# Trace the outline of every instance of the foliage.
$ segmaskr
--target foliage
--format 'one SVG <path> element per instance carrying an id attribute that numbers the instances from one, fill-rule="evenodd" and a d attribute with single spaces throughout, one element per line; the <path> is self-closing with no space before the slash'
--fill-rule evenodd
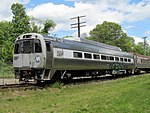
<path id="1" fill-rule="evenodd" d="M 0 44 L 0 54 L 1 52 L 0 56 L 0 60 L 5 62 L 6 61 L 10 61 L 12 57 L 13 46 L 13 42 L 14 38 L 12 35 L 12 30 L 13 26 L 11 22 L 2 21 L 1 23 L 0 21 L 0 41 L 1 39 Z"/>
<path id="2" fill-rule="evenodd" d="M 40 33 L 42 29 L 42 21 L 41 20 L 36 18 L 32 16 L 30 18 L 30 22 L 31 32 L 38 33 Z"/>
<path id="3" fill-rule="evenodd" d="M 118 38 L 122 37 L 123 33 L 124 34 L 122 30 L 120 25 L 112 22 L 110 22 L 105 21 L 101 24 L 96 25 L 96 28 L 95 28 L 91 31 L 90 32 L 91 37 L 93 40 L 108 44 L 112 44 L 111 45 L 113 44 L 112 41 Z"/>
<path id="4" fill-rule="evenodd" d="M 50 86 L 53 88 L 57 88 L 61 89 L 61 82 L 56 82 Z"/>
<path id="5" fill-rule="evenodd" d="M 14 76 L 14 72 L 12 64 L 8 64 L 3 62 L 0 62 L 0 78 L 4 78 L 2 77 L 7 78 L 14 78 L 15 74 Z"/>
<path id="6" fill-rule="evenodd" d="M 139 42 L 133 49 L 133 51 L 134 53 L 144 55 L 144 42 Z M 147 43 L 145 46 L 146 55 L 150 56 L 150 47 Z"/>
<path id="7" fill-rule="evenodd" d="M 63 39 L 68 38 L 75 38 L 72 36 L 67 36 L 63 37 Z"/>
<path id="8" fill-rule="evenodd" d="M 44 23 L 44 27 L 41 33 L 44 34 L 49 34 L 48 31 L 50 31 L 54 29 L 56 25 L 52 20 L 46 20 Z"/>
<path id="9" fill-rule="evenodd" d="M 31 31 L 30 25 L 29 22 L 30 20 L 29 15 L 28 17 L 25 11 L 25 9 L 22 4 L 16 3 L 11 6 L 11 7 L 13 15 L 12 23 L 13 25 L 13 32 L 15 37 L 19 36 L 21 34 L 26 33 Z"/>
<path id="10" fill-rule="evenodd" d="M 32 17 L 30 17 L 30 19 L 31 31 L 37 33 L 45 34 L 49 34 L 49 30 L 50 31 L 54 29 L 56 25 L 53 21 L 54 20 L 48 19 L 45 21 L 43 21 L 39 19 Z"/>
<path id="11" fill-rule="evenodd" d="M 123 32 L 123 31 L 120 25 L 118 24 L 117 23 L 104 21 L 102 24 L 98 24 L 91 32 L 90 30 L 90 34 L 91 36 L 86 39 L 88 39 L 93 40 L 104 43 L 111 45 L 120 47 L 120 48 L 125 51 L 129 51 L 133 50 L 131 48 L 135 45 L 134 43 L 134 39 L 131 37 L 127 36 L 127 34 Z"/>
<path id="12" fill-rule="evenodd" d="M 49 112 L 58 113 L 149 113 L 150 109 L 149 104 L 150 106 L 150 75 L 148 74 L 146 75 L 136 76 L 120 79 L 108 81 L 98 82 L 94 82 L 82 84 L 70 85 L 66 85 L 60 89 L 58 88 L 48 88 L 40 90 L 41 89 L 24 91 L 23 90 L 19 91 L 0 91 L 0 112 L 3 113 L 21 113 L 19 112 L 28 113 L 51 113 Z"/>

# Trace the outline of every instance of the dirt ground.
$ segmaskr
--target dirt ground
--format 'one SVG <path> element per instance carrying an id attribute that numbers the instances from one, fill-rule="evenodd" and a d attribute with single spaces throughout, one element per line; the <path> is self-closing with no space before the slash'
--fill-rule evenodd
<path id="1" fill-rule="evenodd" d="M 19 80 L 18 79 L 10 78 L 3 78 L 5 79 L 1 78 L 0 79 L 0 85 L 13 84 L 19 83 Z"/>

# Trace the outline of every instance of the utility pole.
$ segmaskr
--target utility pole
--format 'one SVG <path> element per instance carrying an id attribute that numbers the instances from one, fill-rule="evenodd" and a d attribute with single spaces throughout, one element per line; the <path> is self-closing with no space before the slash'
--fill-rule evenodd
<path id="1" fill-rule="evenodd" d="M 78 22 L 70 25 L 74 27 L 70 27 L 73 28 L 78 28 L 78 37 L 80 37 L 80 27 L 83 27 L 87 25 L 81 25 L 87 22 L 80 22 L 80 18 L 85 17 L 87 17 L 85 15 L 83 16 L 79 16 L 71 18 L 72 19 L 77 19 Z"/>
<path id="2" fill-rule="evenodd" d="M 145 36 L 144 38 L 143 36 L 144 42 L 144 54 L 146 57 L 146 40 L 147 36 Z"/>

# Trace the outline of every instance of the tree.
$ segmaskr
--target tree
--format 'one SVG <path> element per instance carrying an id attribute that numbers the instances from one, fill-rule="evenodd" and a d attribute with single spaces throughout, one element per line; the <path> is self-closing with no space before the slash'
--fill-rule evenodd
<path id="1" fill-rule="evenodd" d="M 25 9 L 22 4 L 16 3 L 14 4 L 12 4 L 11 8 L 13 15 L 12 23 L 13 25 L 13 32 L 15 37 L 19 36 L 21 34 L 26 33 L 31 31 L 30 25 L 29 22 L 30 20 L 29 15 L 28 17 L 25 11 Z"/>
<path id="2" fill-rule="evenodd" d="M 11 22 L 2 21 L 1 23 L 0 21 L 0 61 L 4 61 L 2 62 L 8 61 L 9 62 L 12 58 L 13 44 L 14 37 L 12 37 L 12 31 L 11 33 L 13 26 Z"/>
<path id="3" fill-rule="evenodd" d="M 81 38 L 85 38 L 84 39 L 88 37 L 88 34 L 86 33 L 82 33 L 81 36 Z"/>
<path id="4" fill-rule="evenodd" d="M 143 42 L 139 42 L 133 49 L 133 51 L 134 53 L 144 55 L 144 43 Z M 149 56 L 150 56 L 150 47 L 148 43 L 146 45 L 145 51 L 146 49 L 146 55 Z"/>
<path id="5" fill-rule="evenodd" d="M 131 48 L 135 45 L 134 43 L 134 39 L 131 37 L 127 36 L 127 34 L 123 32 L 123 31 L 120 25 L 118 24 L 117 23 L 104 21 L 102 24 L 98 24 L 91 32 L 90 30 L 90 34 L 91 36 L 86 39 L 88 39 L 100 42 L 111 45 L 120 47 L 120 48 L 125 51 L 129 51 L 133 50 Z"/>
<path id="6" fill-rule="evenodd" d="M 53 20 L 48 19 L 45 21 L 43 21 L 39 19 L 32 17 L 30 17 L 30 19 L 31 31 L 36 33 L 49 34 L 48 32 L 54 29 L 56 25 L 53 21 Z M 43 30 L 42 28 L 43 26 Z"/>
<path id="7" fill-rule="evenodd" d="M 43 28 L 41 33 L 46 34 L 48 34 L 48 31 L 50 31 L 54 29 L 56 25 L 52 20 L 46 20 L 44 24 L 44 28 Z"/>
<path id="8" fill-rule="evenodd" d="M 43 22 L 39 19 L 36 18 L 32 16 L 30 18 L 30 22 L 31 32 L 37 33 L 41 33 L 42 29 L 42 26 Z"/>

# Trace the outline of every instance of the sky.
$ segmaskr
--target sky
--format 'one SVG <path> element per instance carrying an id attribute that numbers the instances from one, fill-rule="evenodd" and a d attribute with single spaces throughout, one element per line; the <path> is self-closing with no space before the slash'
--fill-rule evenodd
<path id="1" fill-rule="evenodd" d="M 44 21 L 47 19 L 52 19 L 57 25 L 54 31 L 51 31 L 50 34 L 61 38 L 61 37 L 68 36 L 77 35 L 77 29 L 71 29 L 71 28 L 70 24 L 75 23 L 78 21 L 76 20 L 71 20 L 70 18 L 84 15 L 87 17 L 81 18 L 81 21 L 86 21 L 86 26 L 81 28 L 81 34 L 85 33 L 89 34 L 90 31 L 95 28 L 97 24 L 101 24 L 105 21 L 114 22 L 120 24 L 124 32 L 126 32 L 128 36 L 130 36 L 134 37 L 136 43 L 139 42 L 143 41 L 143 37 L 147 36 L 147 40 L 150 45 L 150 0 L 0 0 L 0 21 L 11 21 L 12 17 L 11 6 L 14 3 L 20 3 L 24 5 L 27 15 L 40 19 Z"/>

